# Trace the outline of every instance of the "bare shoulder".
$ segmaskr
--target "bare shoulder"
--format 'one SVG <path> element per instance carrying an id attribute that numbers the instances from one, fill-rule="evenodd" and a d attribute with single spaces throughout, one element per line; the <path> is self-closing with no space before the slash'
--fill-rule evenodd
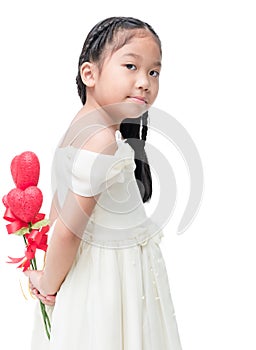
<path id="1" fill-rule="evenodd" d="M 113 131 L 107 128 L 103 128 L 98 130 L 89 137 L 86 141 L 86 143 L 84 143 L 83 148 L 84 149 L 95 152 L 109 155 L 113 155 L 116 151 L 117 150 L 117 146 L 115 134 Z"/>

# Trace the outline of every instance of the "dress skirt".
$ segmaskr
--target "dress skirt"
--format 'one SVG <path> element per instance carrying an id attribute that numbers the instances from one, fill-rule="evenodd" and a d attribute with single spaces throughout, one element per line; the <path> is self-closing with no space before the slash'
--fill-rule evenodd
<path id="1" fill-rule="evenodd" d="M 32 336 L 32 345 L 31 350 L 143 350 L 180 350 L 181 347 L 173 305 L 170 292 L 166 268 L 159 244 L 163 235 L 161 231 L 149 240 L 130 248 L 124 249 L 107 249 L 91 245 L 86 242 L 81 243 L 76 259 L 60 290 L 57 295 L 55 307 L 47 307 L 52 322 L 51 341 L 47 340 L 39 308 L 39 302 L 36 307 L 34 328 Z"/>

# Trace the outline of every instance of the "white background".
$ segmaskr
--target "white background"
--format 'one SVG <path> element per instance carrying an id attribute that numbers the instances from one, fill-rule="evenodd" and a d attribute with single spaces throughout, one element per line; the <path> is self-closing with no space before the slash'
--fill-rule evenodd
<path id="1" fill-rule="evenodd" d="M 255 247 L 256 149 L 255 126 L 256 109 L 255 102 L 256 91 L 255 10 L 253 1 L 166 1 L 160 0 L 154 3 L 132 0 L 125 2 L 110 0 L 105 2 L 71 1 L 27 1 L 10 0 L 0 7 L 1 56 L 0 75 L 1 100 L 0 107 L 0 195 L 2 196 L 14 187 L 8 166 L 14 156 L 26 150 L 33 150 L 40 158 L 41 170 L 39 186 L 44 194 L 43 212 L 47 213 L 51 194 L 50 183 L 51 160 L 58 140 L 81 105 L 76 92 L 75 79 L 78 59 L 86 34 L 96 22 L 106 17 L 116 15 L 135 16 L 150 23 L 160 36 L 163 46 L 163 66 L 160 92 L 155 106 L 167 112 L 178 120 L 191 135 L 199 151 L 204 168 L 205 184 L 203 200 L 198 214 L 192 224 L 183 235 L 176 235 L 176 229 L 185 208 L 189 192 L 189 182 L 187 170 L 179 152 L 173 147 L 172 157 L 178 191 L 177 204 L 173 215 L 165 229 L 165 237 L 161 244 L 167 267 L 183 350 L 256 350 L 255 330 L 256 324 L 256 287 L 255 280 L 256 260 Z M 34 300 L 25 301 L 19 286 L 20 275 L 13 266 L 6 265 L 7 255 L 20 256 L 23 252 L 23 246 L 18 246 L 21 239 L 8 237 L 5 227 L 6 222 L 2 220 L 0 232 L 0 263 L 1 285 L 0 296 L 1 348 L 28 350 L 31 329 Z M 1 205 L 2 215 L 5 208 Z"/>

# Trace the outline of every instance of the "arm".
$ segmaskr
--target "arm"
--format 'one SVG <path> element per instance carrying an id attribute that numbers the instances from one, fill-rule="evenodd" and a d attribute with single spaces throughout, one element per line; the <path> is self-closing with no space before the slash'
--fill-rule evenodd
<path id="1" fill-rule="evenodd" d="M 50 213 L 49 212 L 50 227 L 54 223 L 58 216 L 58 212 L 56 208 L 57 202 L 58 204 L 57 194 L 55 193 L 51 204 Z"/>
<path id="2" fill-rule="evenodd" d="M 45 267 L 43 271 L 27 271 L 25 274 L 29 277 L 32 288 L 35 292 L 34 293 L 39 299 L 45 296 L 53 295 L 58 291 L 73 263 L 85 229 L 92 212 L 97 202 L 99 195 L 92 197 L 85 197 L 77 195 L 69 191 L 65 201 L 64 206 L 60 208 L 57 194 L 54 195 L 50 213 L 50 222 L 52 225 L 56 218 L 55 225 L 46 255 Z M 100 132 L 93 136 L 86 144 L 87 149 L 97 153 L 107 149 L 112 156 L 116 149 L 116 144 L 114 141 L 113 134 L 106 128 Z M 115 150 L 112 149 L 114 144 Z M 40 299 L 44 301 L 45 299 Z"/>
<path id="3" fill-rule="evenodd" d="M 90 216 L 96 204 L 96 200 L 98 196 L 92 197 L 83 197 L 70 192 L 69 193 L 61 212 L 59 213 L 49 245 L 46 256 L 45 266 L 43 271 L 29 271 L 25 274 L 29 276 L 32 285 L 44 296 L 49 295 L 53 295 L 58 291 L 73 263 L 79 246 L 81 241 L 82 234 L 88 222 Z"/>

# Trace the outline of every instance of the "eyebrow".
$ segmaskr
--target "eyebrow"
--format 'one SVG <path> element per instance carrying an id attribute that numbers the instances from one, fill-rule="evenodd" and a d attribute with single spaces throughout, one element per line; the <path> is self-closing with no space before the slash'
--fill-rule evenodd
<path id="1" fill-rule="evenodd" d="M 122 56 L 123 57 L 131 57 L 139 59 L 141 58 L 141 56 L 137 54 L 133 53 L 127 53 Z M 161 67 L 161 62 L 159 61 L 157 61 L 152 65 Z"/>

